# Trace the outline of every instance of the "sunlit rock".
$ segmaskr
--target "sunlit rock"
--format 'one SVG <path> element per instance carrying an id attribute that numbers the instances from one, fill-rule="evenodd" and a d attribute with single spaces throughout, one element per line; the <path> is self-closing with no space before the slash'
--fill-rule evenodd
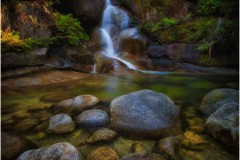
<path id="1" fill-rule="evenodd" d="M 184 133 L 181 144 L 185 147 L 189 149 L 200 149 L 204 148 L 204 144 L 205 146 L 208 142 L 201 136 L 191 131 L 188 131 Z"/>

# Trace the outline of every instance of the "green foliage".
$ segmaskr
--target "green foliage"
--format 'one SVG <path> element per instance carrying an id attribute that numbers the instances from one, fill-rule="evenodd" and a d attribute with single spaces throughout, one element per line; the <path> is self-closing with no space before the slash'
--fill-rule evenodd
<path id="1" fill-rule="evenodd" d="M 77 45 L 80 41 L 84 41 L 89 40 L 89 36 L 85 33 L 84 29 L 82 28 L 79 20 L 75 18 L 70 14 L 65 15 L 58 13 L 56 13 L 54 14 L 55 18 L 56 28 L 57 30 L 55 34 L 56 38 L 61 41 L 66 42 L 73 45 Z"/>
<path id="2" fill-rule="evenodd" d="M 33 38 L 21 39 L 19 33 L 20 32 L 16 32 L 13 30 L 14 31 L 10 31 L 6 30 L 8 31 L 1 31 L 1 50 L 3 53 L 8 52 L 23 52 L 28 51 L 34 48 L 39 47 L 45 47 L 50 45 L 51 44 L 56 43 L 56 38 L 49 38 L 31 39 Z"/>
<path id="3" fill-rule="evenodd" d="M 238 16 L 238 1 L 236 0 L 227 0 L 229 1 L 221 0 L 199 0 L 199 5 L 198 3 L 200 13 L 207 16 L 212 15 L 219 15 L 234 16 Z"/>
<path id="4" fill-rule="evenodd" d="M 173 18 L 167 18 L 165 17 L 161 19 L 157 22 L 156 23 L 150 22 L 145 23 L 141 28 L 145 28 L 144 29 L 149 31 L 152 32 L 157 32 L 163 30 L 161 29 L 165 29 L 173 26 L 177 23 L 177 20 Z"/>

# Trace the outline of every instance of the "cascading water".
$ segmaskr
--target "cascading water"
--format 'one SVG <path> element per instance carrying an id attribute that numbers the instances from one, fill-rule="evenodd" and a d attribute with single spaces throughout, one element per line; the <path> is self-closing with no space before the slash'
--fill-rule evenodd
<path id="1" fill-rule="evenodd" d="M 104 55 L 118 60 L 125 64 L 128 68 L 135 70 L 137 70 L 137 68 L 132 64 L 131 63 L 124 60 L 119 57 L 118 56 L 117 52 L 114 48 L 112 37 L 115 36 L 114 32 L 111 38 L 111 32 L 114 26 L 116 26 L 119 28 L 120 32 L 129 27 L 130 19 L 127 13 L 124 11 L 112 5 L 110 0 L 106 0 L 106 4 L 105 9 L 103 14 L 102 23 L 100 30 L 101 34 L 101 40 L 104 45 Z M 116 17 L 122 17 L 117 19 L 116 18 Z"/>

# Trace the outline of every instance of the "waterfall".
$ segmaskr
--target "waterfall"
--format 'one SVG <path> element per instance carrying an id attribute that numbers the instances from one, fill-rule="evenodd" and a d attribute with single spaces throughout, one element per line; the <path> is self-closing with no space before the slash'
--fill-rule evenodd
<path id="1" fill-rule="evenodd" d="M 101 40 L 104 45 L 104 50 L 103 48 L 104 54 L 104 55 L 120 61 L 125 64 L 128 68 L 135 70 L 137 70 L 137 68 L 131 63 L 122 59 L 117 55 L 117 51 L 114 48 L 113 41 L 110 33 L 114 25 L 117 26 L 120 30 L 121 31 L 128 28 L 129 27 L 130 19 L 127 13 L 124 11 L 112 5 L 110 0 L 106 0 L 105 3 L 106 5 L 103 14 L 102 22 L 100 30 L 101 36 Z M 117 17 L 118 17 L 118 19 L 114 18 Z"/>

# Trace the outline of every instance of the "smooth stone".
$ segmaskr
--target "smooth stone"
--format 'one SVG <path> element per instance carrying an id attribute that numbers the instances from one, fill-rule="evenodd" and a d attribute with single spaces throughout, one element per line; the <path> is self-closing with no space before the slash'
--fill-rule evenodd
<path id="1" fill-rule="evenodd" d="M 29 112 L 25 111 L 21 111 L 23 110 L 19 111 L 18 111 L 14 113 L 13 117 L 19 119 L 24 119 L 30 117 L 31 115 Z"/>
<path id="2" fill-rule="evenodd" d="M 82 160 L 81 155 L 78 151 L 74 146 L 67 142 L 59 142 L 61 143 L 57 143 L 50 146 L 45 147 L 38 149 L 30 150 L 23 153 L 15 160 L 48 160 L 52 159 L 67 160 Z"/>
<path id="3" fill-rule="evenodd" d="M 142 144 L 138 143 L 134 143 L 136 144 L 133 144 L 132 148 L 133 146 L 133 152 L 138 154 L 141 155 L 143 156 L 141 157 L 145 157 L 148 153 L 148 151 Z"/>
<path id="4" fill-rule="evenodd" d="M 225 104 L 231 102 L 231 103 L 235 102 L 237 105 L 239 102 L 239 91 L 234 89 L 224 88 L 219 88 L 221 89 L 216 89 L 209 92 L 203 99 L 200 106 L 200 110 L 204 115 L 209 116 Z"/>
<path id="5" fill-rule="evenodd" d="M 5 132 L 1 132 L 1 158 L 5 160 L 15 159 L 17 157 L 23 152 L 32 148 L 33 146 L 25 140 L 21 138 L 11 134 Z"/>
<path id="6" fill-rule="evenodd" d="M 114 131 L 107 128 L 104 128 L 100 129 L 94 132 L 90 137 L 90 138 L 87 139 L 86 142 L 92 144 L 90 143 L 95 143 L 105 141 L 103 142 L 108 142 L 114 139 L 117 135 L 118 134 Z"/>
<path id="7" fill-rule="evenodd" d="M 75 128 L 75 124 L 70 116 L 60 113 L 62 114 L 58 114 L 51 117 L 49 121 L 49 126 L 47 130 L 48 133 L 67 133 L 73 131 Z"/>
<path id="8" fill-rule="evenodd" d="M 111 147 L 104 146 L 102 147 L 101 147 L 93 151 L 87 156 L 87 160 L 119 160 L 119 156 L 118 155 Z"/>
<path id="9" fill-rule="evenodd" d="M 52 107 L 57 110 L 64 112 L 64 113 L 67 112 L 81 113 L 83 111 L 88 109 L 92 109 L 99 101 L 100 100 L 96 97 L 91 95 L 79 95 L 81 96 L 77 96 L 71 99 L 68 99 L 55 104 Z"/>
<path id="10" fill-rule="evenodd" d="M 160 93 L 150 90 L 143 90 L 135 92 L 115 98 L 111 103 L 110 107 L 111 123 L 111 127 L 118 132 L 130 137 L 137 138 L 143 138 L 141 137 L 149 138 L 153 138 L 160 137 L 165 135 L 174 134 L 178 130 L 177 123 L 177 119 L 179 112 L 173 101 L 169 97 L 164 94 Z"/>
<path id="11" fill-rule="evenodd" d="M 109 117 L 107 113 L 107 112 L 101 110 L 95 109 L 91 110 L 88 110 L 83 112 L 76 118 L 76 122 L 79 126 L 88 127 L 99 127 L 107 125 L 109 122 Z"/>
<path id="12" fill-rule="evenodd" d="M 214 138 L 218 141 L 221 142 L 226 145 L 233 148 L 239 148 L 239 105 L 235 103 L 229 103 L 224 105 L 210 116 L 207 120 L 205 124 L 205 128 L 208 133 Z"/>

